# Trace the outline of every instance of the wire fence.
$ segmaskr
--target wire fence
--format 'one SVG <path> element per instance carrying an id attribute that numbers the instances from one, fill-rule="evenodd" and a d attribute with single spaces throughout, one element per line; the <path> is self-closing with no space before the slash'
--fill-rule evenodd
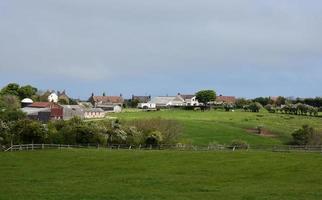
<path id="1" fill-rule="evenodd" d="M 12 145 L 8 148 L 3 149 L 4 152 L 18 151 L 44 150 L 45 149 L 96 149 L 119 150 L 165 150 L 188 151 L 261 151 L 284 152 L 317 152 L 322 153 L 322 146 L 305 146 L 283 145 L 250 145 L 246 147 L 235 146 L 227 145 L 196 145 L 176 144 L 172 144 L 168 145 L 164 144 L 160 145 L 140 145 L 118 144 L 110 144 L 102 146 L 103 145 L 93 144 L 70 145 L 62 144 L 19 144 L 17 145 Z"/>

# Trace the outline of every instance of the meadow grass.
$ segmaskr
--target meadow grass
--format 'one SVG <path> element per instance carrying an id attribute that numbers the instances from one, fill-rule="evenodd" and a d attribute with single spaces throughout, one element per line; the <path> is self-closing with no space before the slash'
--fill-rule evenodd
<path id="1" fill-rule="evenodd" d="M 235 139 L 241 139 L 246 141 L 250 144 L 262 145 L 285 144 L 291 140 L 291 134 L 297 129 L 306 124 L 311 125 L 319 131 L 322 131 L 322 118 L 316 117 L 279 114 L 273 114 L 266 112 L 255 113 L 239 111 L 234 112 L 214 111 L 208 111 L 204 112 L 198 111 L 170 110 L 163 110 L 165 111 L 151 112 L 124 112 L 116 114 L 110 114 L 109 116 L 117 117 L 123 120 L 127 120 L 158 117 L 177 120 L 182 123 L 184 127 L 184 131 L 181 139 L 186 142 L 190 142 L 194 144 L 208 144 L 213 142 L 223 144 L 228 144 Z M 275 135 L 275 137 L 265 137 L 248 132 L 247 129 L 253 129 L 259 126 L 261 126 Z"/>
<path id="2" fill-rule="evenodd" d="M 65 150 L 46 150 L 23 152 L 14 152 L 0 153 L 0 199 L 26 199 L 30 200 L 37 199 L 43 199 L 98 200 L 102 199 L 117 200 L 130 199 L 134 200 L 145 199 L 149 200 L 160 199 L 178 200 L 197 199 L 238 199 L 275 200 L 287 199 L 320 200 L 322 196 L 321 186 L 322 182 L 322 155 L 317 153 L 284 153 L 262 152 L 200 152 L 186 151 L 182 152 L 176 151 L 138 151 L 118 150 L 120 151 L 79 149 L 67 149 Z"/>

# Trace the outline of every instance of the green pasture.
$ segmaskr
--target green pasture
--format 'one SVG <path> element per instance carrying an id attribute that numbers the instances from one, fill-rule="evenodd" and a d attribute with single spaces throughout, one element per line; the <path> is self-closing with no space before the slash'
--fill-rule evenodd
<path id="1" fill-rule="evenodd" d="M 279 200 L 283 199 L 292 200 L 320 200 L 322 196 L 321 186 L 322 182 L 322 155 L 318 153 L 314 154 L 308 153 L 284 153 L 262 152 L 234 152 L 148 151 L 112 150 L 67 149 L 63 150 L 44 150 L 24 152 L 0 152 L 0 199 L 9 200 L 18 200 L 22 199 L 35 200 L 43 199 L 50 200 L 101 200 L 105 199 L 112 200 L 154 200 L 159 199 L 168 200 L 201 200 L 225 199 L 235 200 Z"/>
<path id="2" fill-rule="evenodd" d="M 212 143 L 229 144 L 234 139 L 240 139 L 245 140 L 250 144 L 262 145 L 285 144 L 291 140 L 291 134 L 303 125 L 308 124 L 320 131 L 322 131 L 322 118 L 316 117 L 279 114 L 273 114 L 265 112 L 255 113 L 239 111 L 234 112 L 214 111 L 204 111 L 206 112 L 196 111 L 170 110 L 162 110 L 164 111 L 146 112 L 124 112 L 116 114 L 111 114 L 108 116 L 117 117 L 123 120 L 128 120 L 159 117 L 169 119 L 174 119 L 179 121 L 183 124 L 184 128 L 182 137 L 182 141 L 200 145 Z M 246 129 L 253 129 L 260 126 L 275 136 L 267 137 L 251 133 Z"/>

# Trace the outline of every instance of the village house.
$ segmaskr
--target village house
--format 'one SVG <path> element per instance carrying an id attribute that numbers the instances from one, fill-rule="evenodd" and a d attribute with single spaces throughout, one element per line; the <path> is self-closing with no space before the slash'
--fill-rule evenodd
<path id="1" fill-rule="evenodd" d="M 70 103 L 70 99 L 67 95 L 65 90 L 62 91 L 64 92 L 59 92 L 58 90 L 57 94 L 58 98 L 58 102 L 65 104 L 69 105 L 68 104 Z"/>
<path id="2" fill-rule="evenodd" d="M 124 100 L 122 96 L 123 95 L 117 96 L 94 96 L 94 94 L 92 94 L 92 95 L 89 99 L 89 103 L 90 101 L 94 108 L 100 108 L 105 111 L 108 112 L 121 112 L 123 107 Z"/>
<path id="3" fill-rule="evenodd" d="M 178 97 L 179 95 L 183 100 L 185 104 L 185 106 L 199 106 L 199 103 L 196 97 L 196 95 L 182 94 L 178 93 Z"/>

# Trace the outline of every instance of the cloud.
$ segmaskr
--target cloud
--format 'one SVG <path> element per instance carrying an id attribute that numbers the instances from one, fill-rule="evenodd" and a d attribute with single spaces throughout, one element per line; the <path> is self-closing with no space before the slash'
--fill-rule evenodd
<path id="1" fill-rule="evenodd" d="M 138 1 L 126 0 L 121 1 L 115 0 L 31 0 L 27 1 L 19 0 L 5 0 L 0 2 L 0 72 L 9 75 L 17 72 L 29 74 L 36 74 L 44 76 L 61 76 L 72 79 L 91 80 L 109 80 L 121 77 L 138 76 L 145 76 L 155 73 L 173 72 L 178 74 L 188 70 L 195 70 L 216 72 L 229 70 L 244 73 L 243 68 L 253 68 L 271 71 L 282 70 L 292 70 L 296 73 L 308 67 L 316 69 L 321 64 L 322 46 L 322 14 L 319 9 L 322 5 L 320 1 L 314 0 L 307 2 L 298 0 L 270 1 L 244 0 L 233 0 L 229 1 L 207 0 L 198 1 L 192 0 L 173 1 L 165 0 Z"/>

